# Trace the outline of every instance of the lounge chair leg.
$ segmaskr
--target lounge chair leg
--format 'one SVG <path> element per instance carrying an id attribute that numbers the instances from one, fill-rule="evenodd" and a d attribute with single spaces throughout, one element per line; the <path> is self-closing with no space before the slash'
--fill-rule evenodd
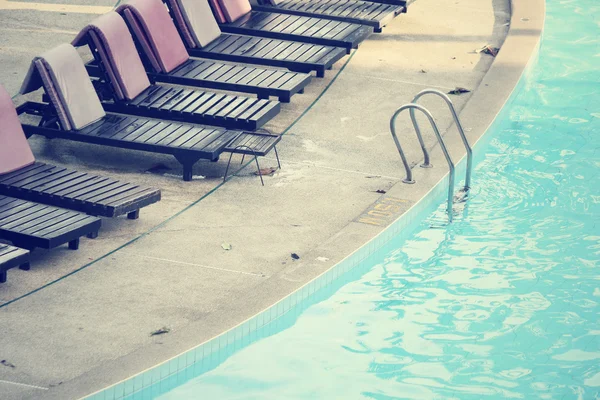
<path id="1" fill-rule="evenodd" d="M 299 94 L 304 94 L 305 93 L 305 89 L 303 88 L 299 90 L 298 93 Z"/>
<path id="2" fill-rule="evenodd" d="M 262 175 L 262 173 L 260 169 L 260 166 L 258 160 L 258 158 L 255 154 L 255 159 L 257 166 L 258 173 L 261 181 L 262 186 L 264 186 L 264 181 Z"/>
<path id="3" fill-rule="evenodd" d="M 245 154 L 242 154 L 242 158 L 240 164 L 240 165 L 243 164 L 243 163 L 245 159 Z"/>
<path id="4" fill-rule="evenodd" d="M 325 74 L 325 69 L 318 69 L 320 70 L 316 71 L 316 76 L 319 78 L 324 78 Z"/>
<path id="5" fill-rule="evenodd" d="M 276 154 L 276 159 L 278 163 L 278 168 L 281 169 L 281 166 L 280 161 L 276 147 L 277 146 L 274 146 L 275 156 Z"/>
<path id="6" fill-rule="evenodd" d="M 74 239 L 76 240 L 73 240 L 68 243 L 69 249 L 74 250 L 78 250 L 79 246 L 79 239 Z"/>
<path id="7" fill-rule="evenodd" d="M 131 220 L 135 220 L 139 218 L 139 209 L 128 213 L 127 216 L 127 218 Z"/>
<path id="8" fill-rule="evenodd" d="M 184 164 L 183 167 L 183 180 L 186 181 L 192 181 L 193 177 L 193 169 L 192 165 L 188 164 Z"/>
<path id="9" fill-rule="evenodd" d="M 383 28 L 374 28 L 374 32 L 377 33 L 382 33 Z"/>
<path id="10" fill-rule="evenodd" d="M 87 238 L 92 239 L 96 239 L 98 236 L 98 232 L 92 232 L 87 234 Z"/>
<path id="11" fill-rule="evenodd" d="M 191 181 L 193 178 L 193 167 L 195 164 L 199 159 L 199 157 L 193 157 L 178 155 L 174 157 L 182 164 L 183 168 L 183 177 L 184 181 Z"/>
<path id="12" fill-rule="evenodd" d="M 279 97 L 279 101 L 283 103 L 290 103 L 291 99 L 291 96 L 289 95 L 283 95 Z"/>
<path id="13" fill-rule="evenodd" d="M 6 271 L 2 271 L 1 273 L 0 271 L 0 283 L 5 283 L 7 279 L 7 273 Z"/>
<path id="14" fill-rule="evenodd" d="M 25 271 L 29 271 L 30 269 L 30 263 L 28 262 L 23 264 L 18 268 Z"/>
<path id="15" fill-rule="evenodd" d="M 233 154 L 233 152 L 231 152 L 229 158 L 226 168 L 223 180 L 224 183 L 226 181 L 228 172 L 230 165 Z"/>

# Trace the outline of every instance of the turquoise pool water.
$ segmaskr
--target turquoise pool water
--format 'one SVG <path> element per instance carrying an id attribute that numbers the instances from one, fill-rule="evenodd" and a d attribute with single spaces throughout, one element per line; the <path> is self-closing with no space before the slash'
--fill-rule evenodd
<path id="1" fill-rule="evenodd" d="M 156 372 L 156 385 L 136 394 L 141 398 L 180 399 L 467 399 L 496 398 L 599 399 L 600 395 L 600 87 L 600 3 L 596 0 L 548 0 L 546 26 L 538 60 L 484 146 L 477 148 L 478 161 L 469 202 L 455 205 L 455 222 L 447 226 L 443 206 L 423 220 L 409 239 L 398 238 L 371 258 L 372 263 L 357 268 L 314 300 L 313 304 L 288 313 L 235 346 L 221 346 L 203 359 L 200 366 L 191 365 L 197 359 L 183 358 L 171 367 L 181 372 Z M 136 390 L 131 382 L 113 390 Z"/>

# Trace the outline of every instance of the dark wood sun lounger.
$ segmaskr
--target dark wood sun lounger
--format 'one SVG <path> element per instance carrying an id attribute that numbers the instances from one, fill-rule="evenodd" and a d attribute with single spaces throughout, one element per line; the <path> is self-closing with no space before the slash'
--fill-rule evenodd
<path id="1" fill-rule="evenodd" d="M 245 65 L 229 64 L 207 60 L 189 58 L 189 54 L 185 59 L 178 60 L 179 64 L 168 65 L 173 69 L 168 71 L 163 67 L 169 61 L 158 60 L 151 54 L 145 53 L 150 50 L 140 46 L 140 55 L 145 62 L 145 66 L 135 59 L 137 51 L 129 30 L 120 15 L 114 12 L 109 12 L 94 20 L 82 30 L 73 42 L 75 46 L 89 46 L 95 59 L 86 65 L 90 76 L 106 78 L 106 74 L 119 74 L 119 63 L 113 63 L 114 60 L 127 60 L 128 68 L 134 63 L 142 65 L 152 82 L 161 82 L 193 87 L 199 87 L 257 94 L 260 99 L 267 99 L 272 95 L 287 103 L 294 94 L 303 92 L 305 87 L 310 83 L 311 78 L 309 74 Z M 139 67 L 135 74 L 144 74 L 143 67 Z M 175 39 L 183 46 L 180 38 L 176 35 Z"/>
<path id="2" fill-rule="evenodd" d="M 150 84 L 146 78 L 142 80 L 131 62 L 123 64 L 127 68 L 126 72 L 115 69 L 111 85 L 106 85 L 106 91 L 112 91 L 110 96 L 116 96 L 118 91 L 122 96 L 129 96 L 136 91 L 143 91 L 133 99 L 101 104 L 91 84 L 81 60 L 72 45 L 64 44 L 35 59 L 21 91 L 25 93 L 38 89 L 41 83 L 45 91 L 43 98 L 45 103 L 27 102 L 17 108 L 18 115 L 22 116 L 22 128 L 27 136 L 40 135 L 50 138 L 58 138 L 115 147 L 172 155 L 182 164 L 184 181 L 192 180 L 192 170 L 195 163 L 201 159 L 217 161 L 230 143 L 242 135 L 250 138 L 258 134 L 219 127 L 160 120 L 128 115 L 105 114 L 102 108 L 128 114 L 145 114 L 156 116 L 169 109 L 170 114 L 164 117 L 172 120 L 189 108 L 195 110 L 202 99 L 197 91 L 157 86 L 143 87 Z M 54 69 L 66 68 L 69 72 L 70 83 L 78 88 L 89 85 L 89 92 L 80 94 L 80 110 L 82 100 L 89 107 L 96 105 L 101 111 L 80 128 L 69 126 L 69 121 L 60 110 L 64 107 L 57 90 L 61 81 L 54 85 L 51 67 L 47 60 L 59 59 L 61 64 Z M 237 117 L 247 121 L 260 114 L 251 108 L 244 111 L 248 116 L 233 114 L 236 108 L 235 100 L 222 108 L 220 116 L 225 120 L 231 119 L 231 124 L 237 124 Z M 226 101 L 231 97 L 223 94 L 213 94 L 206 102 Z M 243 98 L 249 101 L 268 104 L 269 101 Z M 138 68 L 143 68 L 140 61 Z"/>
<path id="3" fill-rule="evenodd" d="M 373 32 L 373 27 L 352 23 L 321 18 L 301 16 L 253 10 L 249 0 L 209 0 L 214 15 L 222 32 L 263 37 L 339 47 L 345 48 L 348 53 L 355 48 Z M 194 0 L 165 0 L 171 4 L 178 4 L 183 8 L 186 1 L 196 1 Z"/>
<path id="4" fill-rule="evenodd" d="M 0 85 L 0 160 L 0 195 L 15 197 L 21 199 L 73 210 L 96 216 L 115 217 L 126 214 L 131 219 L 136 219 L 141 208 L 159 201 L 161 196 L 160 190 L 136 185 L 113 179 L 35 161 L 11 98 L 4 88 Z M 90 111 L 67 109 L 68 120 L 77 126 L 84 118 L 94 115 Z M 82 88 L 76 84 L 71 93 L 79 104 L 91 105 L 76 90 Z M 97 104 L 97 110 L 103 114 L 101 106 Z M 91 83 L 86 79 L 89 86 L 92 93 Z M 70 69 L 69 73 L 77 73 Z M 76 50 L 71 48 L 77 55 Z"/>
<path id="5" fill-rule="evenodd" d="M 29 250 L 24 249 L 0 243 L 0 283 L 5 283 L 7 279 L 7 271 L 12 268 L 18 267 L 23 270 L 29 270 L 30 266 L 29 262 L 30 254 Z"/>
<path id="6" fill-rule="evenodd" d="M 115 147 L 172 155 L 183 165 L 183 179 L 189 182 L 192 178 L 192 170 L 195 163 L 201 159 L 217 161 L 221 153 L 225 151 L 227 145 L 241 135 L 242 131 L 234 131 L 216 127 L 186 124 L 113 114 L 109 114 L 104 118 L 80 130 L 65 131 L 54 124 L 47 126 L 39 126 L 23 123 L 23 128 L 27 136 L 36 134 L 51 138 L 58 138 Z M 34 116 L 44 116 L 52 115 L 53 111 L 51 105 L 29 102 L 22 105 L 18 108 L 19 114 L 28 114 Z"/>
<path id="7" fill-rule="evenodd" d="M 31 250 L 37 248 L 52 249 L 67 243 L 70 249 L 76 250 L 79 246 L 79 241 L 82 236 L 96 237 L 101 225 L 101 220 L 96 217 L 73 211 L 5 196 L 0 196 L 0 238 L 11 241 L 15 246 Z"/>
<path id="8" fill-rule="evenodd" d="M 344 48 L 266 38 L 260 38 L 231 34 L 221 33 L 206 0 L 196 0 L 206 8 L 192 19 L 198 26 L 190 28 L 196 41 L 191 47 L 189 41 L 187 50 L 178 35 L 177 31 L 161 0 L 129 0 L 117 7 L 117 11 L 123 15 L 141 46 L 145 49 L 145 53 L 154 53 L 156 58 L 169 51 L 172 60 L 186 60 L 189 56 L 243 63 L 255 64 L 286 68 L 296 72 L 308 72 L 315 71 L 319 77 L 324 76 L 325 70 L 332 68 L 333 64 L 342 58 L 346 53 Z M 187 29 L 187 27 L 178 26 L 180 31 Z"/>
<path id="9" fill-rule="evenodd" d="M 375 32 L 381 32 L 384 26 L 386 25 L 398 15 L 406 11 L 405 5 L 386 4 L 375 2 L 356 0 L 284 0 L 280 1 L 275 5 L 271 4 L 268 0 L 266 0 L 259 5 L 253 5 L 253 9 L 257 11 L 262 11 L 275 12 L 294 15 L 310 17 L 318 17 L 361 24 L 374 27 Z"/>

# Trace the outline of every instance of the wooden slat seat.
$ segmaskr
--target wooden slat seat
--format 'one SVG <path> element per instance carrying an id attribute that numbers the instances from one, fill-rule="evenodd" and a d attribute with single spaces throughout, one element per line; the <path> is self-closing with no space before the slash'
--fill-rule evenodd
<path id="1" fill-rule="evenodd" d="M 30 250 L 36 248 L 52 249 L 68 242 L 70 249 L 78 249 L 80 237 L 87 235 L 91 237 L 96 237 L 101 225 L 101 219 L 74 211 L 6 196 L 0 196 L 0 238 L 11 241 L 16 246 Z"/>
<path id="2" fill-rule="evenodd" d="M 326 70 L 331 69 L 334 63 L 343 58 L 346 52 L 343 48 L 265 38 L 259 38 L 234 34 L 222 33 L 220 37 L 203 48 L 188 49 L 190 56 L 197 57 L 245 63 L 266 65 L 286 68 L 292 71 L 309 73 L 308 72 L 315 71 L 318 77 L 323 77 Z"/>
<path id="3" fill-rule="evenodd" d="M 254 130 L 262 126 L 280 112 L 280 102 L 267 100 L 189 89 L 152 85 L 134 99 L 119 102 L 103 101 L 103 106 L 106 111 L 134 115 L 177 121 L 201 124 L 207 124 L 231 128 Z"/>
<path id="4" fill-rule="evenodd" d="M 160 200 L 160 190 L 136 185 L 113 179 L 39 162 L 7 174 L 0 175 L 0 195 L 11 196 L 22 199 L 74 210 L 97 216 L 114 217 L 127 214 L 130 219 L 137 219 L 140 208 L 154 203 Z"/>
<path id="5" fill-rule="evenodd" d="M 29 270 L 29 258 L 30 254 L 29 250 L 23 249 L 5 244 L 0 243 L 0 283 L 6 282 L 7 278 L 7 271 L 12 268 L 18 267 L 23 270 Z"/>
<path id="6" fill-rule="evenodd" d="M 392 20 L 398 15 L 406 11 L 406 7 L 402 5 L 393 5 L 367 1 L 353 0 L 283 0 L 276 5 L 266 4 L 252 6 L 257 11 L 261 11 L 276 12 L 295 15 L 311 17 L 320 17 L 335 20 L 363 24 L 373 27 L 376 32 L 381 32 L 384 26 Z"/>
<path id="7" fill-rule="evenodd" d="M 252 11 L 232 23 L 219 23 L 220 28 L 224 32 L 263 37 L 331 46 L 342 47 L 349 53 L 351 49 L 356 48 L 374 30 L 367 26 L 341 21 L 263 11 Z"/>

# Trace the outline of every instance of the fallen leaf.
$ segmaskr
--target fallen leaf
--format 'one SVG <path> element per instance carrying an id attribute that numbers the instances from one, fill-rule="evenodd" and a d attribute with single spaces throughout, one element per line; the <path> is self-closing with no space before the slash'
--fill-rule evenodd
<path id="1" fill-rule="evenodd" d="M 477 50 L 478 53 L 482 53 L 490 55 L 494 57 L 498 54 L 499 48 L 493 47 L 489 45 L 487 45 L 481 48 L 482 49 Z"/>
<path id="2" fill-rule="evenodd" d="M 232 249 L 232 245 L 228 243 L 222 243 L 221 246 L 224 250 L 228 251 Z"/>
<path id="3" fill-rule="evenodd" d="M 469 93 L 470 91 L 470 90 L 460 87 L 456 87 L 456 88 L 448 92 L 448 94 L 455 95 L 459 95 L 463 93 Z"/>
<path id="4" fill-rule="evenodd" d="M 15 365 L 11 363 L 6 360 L 1 360 L 0 363 L 2 365 L 7 366 L 5 367 L 15 368 Z"/>
<path id="5" fill-rule="evenodd" d="M 150 336 L 154 336 L 168 333 L 170 332 L 170 328 L 163 326 L 163 327 L 155 331 L 151 332 Z"/>
<path id="6" fill-rule="evenodd" d="M 291 253 L 291 255 L 292 259 L 296 260 L 300 259 L 300 256 L 299 255 L 295 253 Z"/>
<path id="7" fill-rule="evenodd" d="M 374 192 L 381 194 L 383 194 L 388 193 L 384 190 L 380 189 L 378 190 L 377 190 Z"/>
<path id="8" fill-rule="evenodd" d="M 256 175 L 259 175 L 259 172 L 260 171 L 260 174 L 264 176 L 266 175 L 266 176 L 274 174 L 274 172 L 278 169 L 274 167 L 268 167 L 264 168 L 261 168 L 260 170 L 253 173 Z"/>
<path id="9" fill-rule="evenodd" d="M 420 72 L 423 73 L 427 73 L 427 71 L 423 69 L 421 69 Z"/>
<path id="10" fill-rule="evenodd" d="M 315 259 L 321 262 L 325 262 L 329 260 L 329 258 L 323 257 L 318 257 Z"/>

